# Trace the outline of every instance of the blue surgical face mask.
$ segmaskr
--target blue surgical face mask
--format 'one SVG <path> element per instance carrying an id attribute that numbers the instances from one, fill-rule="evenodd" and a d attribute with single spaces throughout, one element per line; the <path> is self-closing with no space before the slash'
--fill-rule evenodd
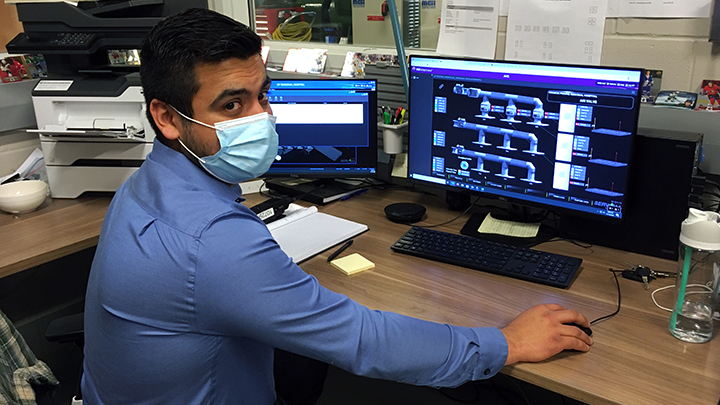
<path id="1" fill-rule="evenodd" d="M 275 129 L 276 117 L 265 112 L 247 117 L 217 123 L 213 126 L 188 117 L 171 106 L 177 112 L 185 119 L 207 127 L 215 129 L 221 146 L 220 150 L 212 156 L 199 157 L 192 151 L 178 138 L 182 146 L 199 161 L 202 167 L 209 173 L 220 180 L 229 183 L 238 183 L 259 177 L 267 171 L 277 155 L 278 147 L 278 135 Z"/>

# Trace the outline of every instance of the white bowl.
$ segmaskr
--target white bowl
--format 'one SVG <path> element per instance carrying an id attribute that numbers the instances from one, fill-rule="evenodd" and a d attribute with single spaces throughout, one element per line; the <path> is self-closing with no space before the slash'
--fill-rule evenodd
<path id="1" fill-rule="evenodd" d="M 31 212 L 40 206 L 49 194 L 48 186 L 45 182 L 38 180 L 24 180 L 0 185 L 0 209 L 12 214 Z"/>

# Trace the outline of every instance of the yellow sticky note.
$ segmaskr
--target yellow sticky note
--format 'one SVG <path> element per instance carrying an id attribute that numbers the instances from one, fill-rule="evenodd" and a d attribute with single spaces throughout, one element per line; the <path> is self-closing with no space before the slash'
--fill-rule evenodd
<path id="1" fill-rule="evenodd" d="M 374 268 L 375 264 L 368 260 L 358 253 L 354 253 L 345 257 L 331 261 L 331 265 L 347 275 L 350 275 Z"/>
<path id="2" fill-rule="evenodd" d="M 539 223 L 520 223 L 511 221 L 499 220 L 494 218 L 488 213 L 484 220 L 478 229 L 478 233 L 486 233 L 497 234 L 514 237 L 529 238 L 537 236 L 540 225 Z"/>

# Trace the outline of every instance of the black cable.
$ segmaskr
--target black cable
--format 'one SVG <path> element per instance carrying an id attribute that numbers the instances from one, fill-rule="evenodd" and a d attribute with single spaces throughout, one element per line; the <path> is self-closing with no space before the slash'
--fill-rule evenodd
<path id="1" fill-rule="evenodd" d="M 470 209 L 474 207 L 476 202 L 480 199 L 479 195 L 474 202 L 466 209 L 461 213 L 455 217 L 447 221 L 438 224 L 430 225 L 413 225 L 422 228 L 432 228 L 437 227 L 451 223 L 458 219 L 467 213 Z M 404 224 L 411 225 L 410 223 L 406 223 Z"/>
<path id="2" fill-rule="evenodd" d="M 555 225 L 555 230 L 557 230 L 559 236 L 551 239 L 545 242 L 566 241 L 584 249 L 591 249 L 594 245 L 590 243 L 584 244 L 571 238 L 568 238 L 562 235 L 559 222 L 559 215 L 555 212 L 549 212 L 553 214 L 553 221 Z"/>
<path id="3" fill-rule="evenodd" d="M 617 308 L 614 312 L 610 314 L 596 319 L 590 322 L 590 326 L 600 322 L 608 319 L 618 314 L 620 310 L 621 306 L 621 292 L 618 278 L 617 274 L 622 272 L 622 270 L 616 270 L 611 268 L 608 270 L 613 273 L 617 288 L 618 294 L 618 304 Z"/>
<path id="4" fill-rule="evenodd" d="M 561 236 L 558 236 L 544 242 L 538 243 L 538 244 L 551 242 L 566 241 L 584 249 L 590 249 L 595 246 L 594 245 L 590 243 L 583 244 L 582 242 L 572 239 Z M 535 246 L 537 245 L 532 245 Z"/>
<path id="5" fill-rule="evenodd" d="M 258 190 L 258 193 L 262 196 L 268 198 L 272 198 L 274 197 L 270 194 L 263 192 L 263 187 L 265 187 L 268 191 L 272 191 L 267 187 L 267 179 L 263 179 L 263 183 L 261 185 Z"/>

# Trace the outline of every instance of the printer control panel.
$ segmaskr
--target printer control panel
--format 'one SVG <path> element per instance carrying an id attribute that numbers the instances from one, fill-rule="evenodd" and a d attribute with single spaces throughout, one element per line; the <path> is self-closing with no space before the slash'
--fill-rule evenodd
<path id="1" fill-rule="evenodd" d="M 78 47 L 83 49 L 87 47 L 87 44 L 91 43 L 91 42 L 96 35 L 95 33 L 58 33 L 48 41 L 49 46 L 66 47 Z"/>
<path id="2" fill-rule="evenodd" d="M 42 52 L 57 51 L 88 51 L 91 47 L 103 34 L 88 32 L 61 32 L 59 33 L 35 33 L 31 34 L 21 33 L 16 36 L 7 46 L 8 52 L 19 51 L 25 52 L 37 50 Z"/>

